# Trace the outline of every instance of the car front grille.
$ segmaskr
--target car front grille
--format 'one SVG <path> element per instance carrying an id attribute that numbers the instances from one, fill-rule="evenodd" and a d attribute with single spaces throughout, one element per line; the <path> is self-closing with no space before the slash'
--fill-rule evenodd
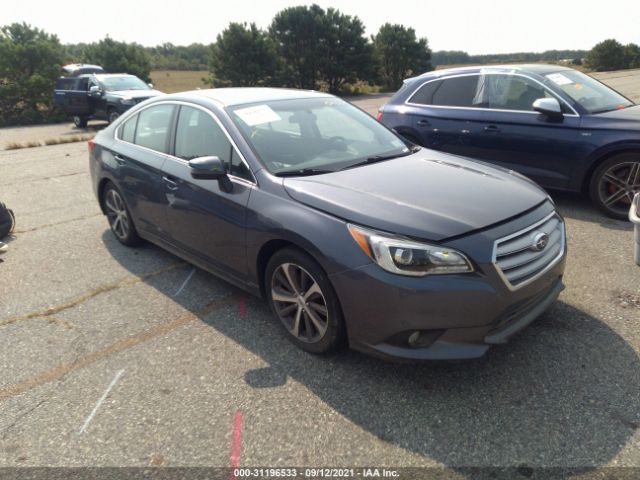
<path id="1" fill-rule="evenodd" d="M 516 289 L 530 283 L 542 275 L 560 261 L 565 252 L 565 227 L 561 218 L 555 212 L 540 221 L 522 230 L 496 241 L 494 245 L 493 262 L 497 270 L 509 288 Z M 542 244 L 546 238 L 546 245 L 542 246 Z"/>

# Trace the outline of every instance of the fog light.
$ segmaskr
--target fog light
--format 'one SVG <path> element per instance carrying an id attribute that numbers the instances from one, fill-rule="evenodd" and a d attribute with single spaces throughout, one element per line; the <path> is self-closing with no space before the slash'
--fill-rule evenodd
<path id="1" fill-rule="evenodd" d="M 420 337 L 420 331 L 416 331 L 412 333 L 409 335 L 408 340 L 409 345 L 413 346 L 419 341 Z"/>

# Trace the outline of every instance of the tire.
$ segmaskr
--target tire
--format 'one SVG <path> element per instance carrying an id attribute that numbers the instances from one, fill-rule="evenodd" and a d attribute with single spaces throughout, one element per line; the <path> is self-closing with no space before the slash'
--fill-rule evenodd
<path id="1" fill-rule="evenodd" d="M 107 113 L 107 119 L 109 124 L 113 123 L 120 115 L 117 111 L 113 109 L 109 109 Z"/>
<path id="2" fill-rule="evenodd" d="M 589 194 L 594 205 L 610 217 L 624 220 L 628 218 L 628 213 L 634 193 L 640 191 L 640 153 L 630 152 L 612 156 L 599 165 L 592 174 L 589 185 Z"/>
<path id="3" fill-rule="evenodd" d="M 342 344 L 345 337 L 344 321 L 337 296 L 324 270 L 308 255 L 300 250 L 287 247 L 275 253 L 268 262 L 265 273 L 265 290 L 267 299 L 273 313 L 286 330 L 288 339 L 301 349 L 314 354 L 323 354 L 337 350 Z M 288 277 L 284 271 L 289 271 Z"/>
<path id="4" fill-rule="evenodd" d="M 103 188 L 102 201 L 107 217 L 111 231 L 119 242 L 127 246 L 134 246 L 140 244 L 142 241 L 138 234 L 127 206 L 121 193 L 113 183 L 110 182 Z"/>
<path id="5" fill-rule="evenodd" d="M 87 128 L 88 118 L 84 116 L 79 116 L 77 115 L 73 117 L 73 121 L 74 125 L 78 128 Z"/>
<path id="6" fill-rule="evenodd" d="M 401 134 L 401 136 L 407 140 L 415 145 L 422 146 L 420 143 L 413 135 L 409 134 Z"/>

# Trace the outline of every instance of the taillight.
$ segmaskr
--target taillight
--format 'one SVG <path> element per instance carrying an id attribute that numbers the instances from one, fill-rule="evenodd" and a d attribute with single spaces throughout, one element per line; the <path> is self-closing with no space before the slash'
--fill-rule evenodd
<path id="1" fill-rule="evenodd" d="M 383 112 L 382 111 L 378 111 L 377 115 L 376 116 L 376 120 L 379 122 L 381 122 L 383 116 Z"/>
<path id="2" fill-rule="evenodd" d="M 88 146 L 88 150 L 90 154 L 94 152 L 95 146 L 96 145 L 95 140 L 91 139 L 92 140 L 89 140 L 87 144 Z"/>

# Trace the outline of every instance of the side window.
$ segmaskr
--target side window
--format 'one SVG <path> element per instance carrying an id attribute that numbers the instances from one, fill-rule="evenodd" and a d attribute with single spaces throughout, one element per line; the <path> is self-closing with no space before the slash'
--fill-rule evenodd
<path id="1" fill-rule="evenodd" d="M 441 80 L 435 80 L 425 84 L 416 91 L 410 99 L 410 103 L 425 105 L 433 105 L 433 96 L 435 92 L 440 86 L 442 82 Z"/>
<path id="2" fill-rule="evenodd" d="M 138 114 L 138 119 L 134 142 L 137 145 L 151 149 L 163 153 L 168 153 L 169 137 L 170 126 L 175 106 L 166 104 L 164 105 L 159 105 L 147 108 Z"/>
<path id="3" fill-rule="evenodd" d="M 477 101 L 473 101 L 476 97 L 476 92 L 479 76 L 477 75 L 468 75 L 466 76 L 456 77 L 444 79 L 435 89 L 432 96 L 432 105 L 443 106 L 466 107 L 480 107 Z"/>
<path id="4" fill-rule="evenodd" d="M 74 90 L 75 88 L 76 79 L 74 78 L 58 78 L 60 79 L 56 80 L 55 90 Z"/>
<path id="5" fill-rule="evenodd" d="M 124 141 L 131 143 L 134 143 L 135 136 L 136 124 L 138 119 L 138 115 L 134 115 L 133 117 L 126 121 L 120 129 L 120 134 L 119 138 Z"/>
<path id="6" fill-rule="evenodd" d="M 76 89 L 77 90 L 84 91 L 88 91 L 88 78 L 82 78 L 80 79 L 79 80 Z"/>
<path id="7" fill-rule="evenodd" d="M 478 86 L 478 96 L 481 96 L 488 104 L 488 108 L 500 110 L 508 110 L 533 111 L 532 106 L 535 100 L 551 96 L 547 93 L 546 89 L 536 82 L 525 77 L 513 75 L 483 75 Z"/>
<path id="8" fill-rule="evenodd" d="M 186 160 L 206 156 L 218 156 L 225 164 L 229 173 L 235 176 L 251 180 L 251 175 L 222 129 L 210 115 L 200 109 L 183 106 L 180 110 L 178 119 L 175 143 L 175 156 Z"/>

